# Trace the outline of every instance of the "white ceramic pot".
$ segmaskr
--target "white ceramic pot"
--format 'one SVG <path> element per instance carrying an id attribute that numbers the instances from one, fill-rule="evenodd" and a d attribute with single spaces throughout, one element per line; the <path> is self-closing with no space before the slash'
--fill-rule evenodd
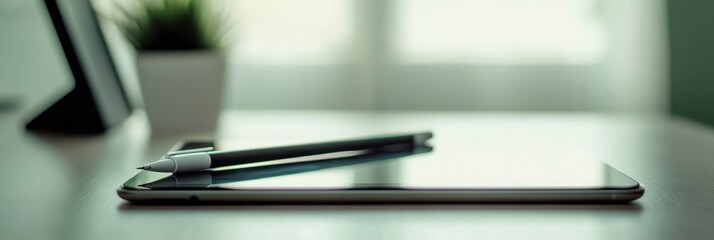
<path id="1" fill-rule="evenodd" d="M 220 113 L 225 79 L 225 57 L 222 53 L 210 51 L 178 51 L 176 52 L 140 52 L 137 56 L 137 69 L 145 108 L 153 133 L 173 133 L 214 132 L 216 128 L 218 117 Z"/>

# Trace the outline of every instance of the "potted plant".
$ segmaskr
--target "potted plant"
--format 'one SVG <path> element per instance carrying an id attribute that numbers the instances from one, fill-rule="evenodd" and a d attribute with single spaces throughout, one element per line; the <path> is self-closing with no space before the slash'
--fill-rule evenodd
<path id="1" fill-rule="evenodd" d="M 225 56 L 221 50 L 223 40 L 226 33 L 225 22 L 207 0 L 141 0 L 132 7 L 122 7 L 122 16 L 116 20 L 118 27 L 128 41 L 137 51 L 137 70 L 146 113 L 153 133 L 175 132 L 215 131 L 220 111 L 225 80 Z"/>

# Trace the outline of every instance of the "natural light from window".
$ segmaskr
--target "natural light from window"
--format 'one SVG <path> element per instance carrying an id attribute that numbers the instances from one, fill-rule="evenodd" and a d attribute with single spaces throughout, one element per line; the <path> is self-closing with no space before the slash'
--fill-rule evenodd
<path id="1" fill-rule="evenodd" d="M 592 63 L 601 58 L 605 50 L 605 38 L 601 20 L 598 15 L 598 0 L 410 0 L 395 0 L 395 11 L 394 22 L 391 28 L 393 33 L 391 46 L 398 61 L 410 63 L 462 63 L 567 64 L 583 64 Z"/>
<path id="2" fill-rule="evenodd" d="M 353 31 L 352 24 L 353 17 L 352 0 L 242 0 L 233 2 L 229 1 L 236 26 L 236 40 L 235 49 L 238 61 L 254 64 L 259 64 L 263 63 L 276 64 L 327 63 L 348 58 Z"/>
<path id="3" fill-rule="evenodd" d="M 589 64 L 597 62 L 606 54 L 607 38 L 601 9 L 602 0 L 385 0 L 387 2 L 350 0 L 218 0 L 216 2 L 232 22 L 234 29 L 231 41 L 232 58 L 241 63 L 250 64 L 323 64 L 348 63 L 355 59 L 357 49 L 376 49 L 369 44 L 379 44 L 386 47 L 384 52 L 372 53 L 377 57 L 403 63 L 512 64 Z M 110 12 L 114 9 L 110 0 L 93 0 L 98 7 Z M 368 34 L 378 34 L 370 37 L 373 41 L 361 42 L 365 33 L 355 31 L 358 27 Z M 359 12 L 358 4 L 367 6 L 369 13 L 365 14 Z M 383 28 L 388 31 L 371 31 L 376 28 Z M 379 12 L 373 9 L 387 7 Z"/>

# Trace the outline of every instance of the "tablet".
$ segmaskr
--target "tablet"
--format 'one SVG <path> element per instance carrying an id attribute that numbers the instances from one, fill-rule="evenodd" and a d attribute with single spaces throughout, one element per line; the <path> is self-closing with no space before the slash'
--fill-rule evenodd
<path id="1" fill-rule="evenodd" d="M 120 197 L 133 203 L 310 203 L 548 203 L 624 203 L 640 198 L 645 190 L 639 183 L 604 163 L 579 159 L 566 159 L 538 160 L 518 158 L 508 159 L 481 159 L 477 151 L 460 151 L 456 155 L 453 149 L 447 148 L 443 151 L 437 148 L 425 147 L 403 147 L 380 151 L 353 151 L 281 160 L 187 173 L 176 174 L 141 171 L 127 181 L 116 190 Z M 191 141 L 177 144 L 171 151 L 207 147 L 224 148 L 221 144 L 202 141 Z"/>

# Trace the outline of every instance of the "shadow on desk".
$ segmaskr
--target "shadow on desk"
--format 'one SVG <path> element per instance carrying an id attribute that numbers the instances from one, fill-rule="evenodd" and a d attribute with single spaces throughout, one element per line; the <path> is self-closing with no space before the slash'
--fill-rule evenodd
<path id="1" fill-rule="evenodd" d="M 118 207 L 120 211 L 149 211 L 222 211 L 292 211 L 296 212 L 305 211 L 389 211 L 465 211 L 473 210 L 482 211 L 590 211 L 623 212 L 639 213 L 643 209 L 641 205 L 637 203 L 619 204 L 514 204 L 402 204 L 306 204 L 286 205 L 264 204 L 216 205 L 138 205 L 127 203 L 123 203 Z"/>

